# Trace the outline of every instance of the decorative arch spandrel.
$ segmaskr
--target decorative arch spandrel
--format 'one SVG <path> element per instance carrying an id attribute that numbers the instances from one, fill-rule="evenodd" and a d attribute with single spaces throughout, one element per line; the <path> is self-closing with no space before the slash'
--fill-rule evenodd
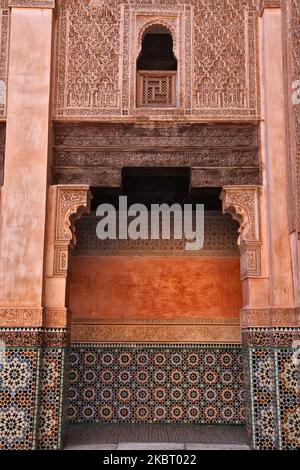
<path id="1" fill-rule="evenodd" d="M 57 186 L 56 197 L 55 231 L 54 250 L 54 261 L 53 272 L 54 276 L 66 276 L 68 267 L 68 252 L 69 248 L 73 249 L 76 245 L 75 227 L 75 223 L 82 215 L 90 210 L 91 194 L 88 185 L 77 185 L 75 186 Z"/>
<path id="2" fill-rule="evenodd" d="M 231 215 L 233 219 L 237 221 L 240 225 L 239 232 L 238 244 L 240 248 L 241 258 L 241 279 L 243 280 L 248 278 L 261 276 L 261 246 L 260 229 L 259 206 L 259 198 L 260 186 L 225 186 L 220 197 L 222 201 L 223 212 Z"/>

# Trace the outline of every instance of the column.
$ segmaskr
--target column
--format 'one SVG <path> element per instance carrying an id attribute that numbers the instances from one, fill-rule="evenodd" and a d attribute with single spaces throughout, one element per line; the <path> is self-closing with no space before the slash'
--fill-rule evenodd
<path id="1" fill-rule="evenodd" d="M 300 444 L 299 440 L 300 416 L 296 366 L 293 345 L 298 336 L 293 283 L 293 274 L 289 235 L 287 184 L 288 178 L 286 161 L 287 151 L 284 83 L 282 32 L 282 16 L 279 0 L 261 1 L 261 17 L 259 21 L 260 64 L 261 76 L 261 137 L 263 181 L 262 195 L 260 201 L 260 211 L 262 226 L 264 227 L 262 248 L 265 253 L 265 267 L 269 282 L 268 296 L 265 300 L 265 305 L 251 301 L 247 302 L 242 312 L 242 329 L 249 395 L 249 431 L 252 447 L 259 449 L 296 449 Z"/>
<path id="2" fill-rule="evenodd" d="M 9 73 L 7 91 L 7 112 L 4 184 L 1 190 L 0 217 L 0 283 L 1 287 L 0 302 L 0 339 L 4 342 L 6 357 L 1 373 L 0 449 L 33 449 L 37 447 L 38 416 L 38 392 L 40 385 L 40 370 L 42 335 L 43 262 L 44 254 L 48 162 L 52 29 L 54 1 L 34 1 L 10 0 L 11 16 L 9 58 Z"/>
<path id="3" fill-rule="evenodd" d="M 63 447 L 67 412 L 68 382 L 67 378 L 68 370 L 68 348 L 70 337 L 70 323 L 67 294 L 68 280 L 69 250 L 75 247 L 76 243 L 75 228 L 75 222 L 84 212 L 89 211 L 91 196 L 87 185 L 59 185 L 50 186 L 48 192 L 45 255 L 43 311 L 43 345 L 41 382 L 39 398 L 39 411 L 40 415 L 38 435 L 38 449 L 58 449 Z"/>

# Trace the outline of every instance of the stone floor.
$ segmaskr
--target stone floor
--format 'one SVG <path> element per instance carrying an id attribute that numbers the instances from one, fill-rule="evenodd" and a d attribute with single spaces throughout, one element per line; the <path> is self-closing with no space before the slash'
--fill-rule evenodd
<path id="1" fill-rule="evenodd" d="M 242 426 L 232 426 L 186 425 L 138 424 L 108 425 L 94 424 L 92 425 L 75 425 L 69 426 L 67 433 L 67 445 L 64 450 L 225 450 L 249 450 L 247 443 L 245 428 Z"/>

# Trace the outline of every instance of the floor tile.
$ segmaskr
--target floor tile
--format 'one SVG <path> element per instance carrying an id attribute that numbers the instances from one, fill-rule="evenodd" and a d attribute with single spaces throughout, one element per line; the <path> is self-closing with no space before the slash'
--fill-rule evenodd
<path id="1" fill-rule="evenodd" d="M 117 450 L 171 450 L 182 450 L 186 449 L 184 444 L 172 443 L 142 443 L 138 442 L 140 443 L 122 443 L 118 444 Z"/>

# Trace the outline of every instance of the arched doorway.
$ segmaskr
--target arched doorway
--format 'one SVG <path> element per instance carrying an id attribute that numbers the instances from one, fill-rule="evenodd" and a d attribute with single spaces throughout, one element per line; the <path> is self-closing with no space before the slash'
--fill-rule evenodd
<path id="1" fill-rule="evenodd" d="M 72 343 L 70 363 L 69 422 L 91 424 L 107 423 L 238 424 L 244 424 L 243 374 L 239 314 L 242 303 L 239 258 L 240 254 L 237 246 L 238 226 L 229 215 L 223 215 L 220 198 L 221 188 L 204 188 L 191 191 L 189 170 L 185 168 L 124 168 L 121 189 L 92 188 L 94 199 L 91 215 L 84 216 L 76 223 L 77 249 L 72 253 L 70 296 L 70 308 L 72 312 Z M 116 203 L 120 195 L 127 195 L 128 205 L 141 202 L 147 206 L 152 203 L 200 203 L 206 206 L 204 252 L 199 255 L 184 253 L 178 240 L 133 241 L 128 240 L 100 241 L 96 239 L 96 209 L 100 203 Z"/>

